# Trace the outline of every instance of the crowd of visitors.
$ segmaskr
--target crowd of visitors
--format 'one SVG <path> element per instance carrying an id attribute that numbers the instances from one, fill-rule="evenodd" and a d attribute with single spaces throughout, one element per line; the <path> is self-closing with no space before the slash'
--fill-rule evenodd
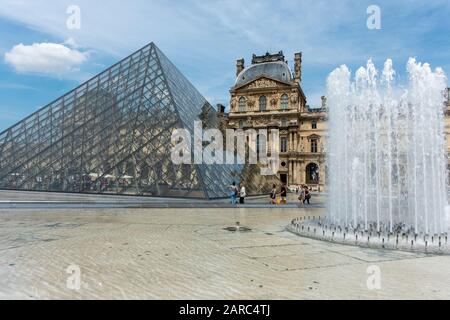
<path id="1" fill-rule="evenodd" d="M 274 184 L 270 193 L 270 204 L 274 205 L 287 204 L 287 198 L 288 190 L 286 185 L 283 183 L 278 191 L 277 185 Z M 231 202 L 233 205 L 240 204 L 245 204 L 245 199 L 247 195 L 245 187 L 242 183 L 237 185 L 234 181 L 231 186 Z M 294 189 L 299 201 L 303 205 L 310 204 L 311 196 L 311 192 L 308 186 L 302 185 Z"/>

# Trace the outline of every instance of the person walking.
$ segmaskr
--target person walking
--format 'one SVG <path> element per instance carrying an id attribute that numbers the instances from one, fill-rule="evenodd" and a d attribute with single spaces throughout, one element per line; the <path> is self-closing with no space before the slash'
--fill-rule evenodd
<path id="1" fill-rule="evenodd" d="M 240 190 L 239 194 L 240 198 L 240 204 L 245 204 L 246 190 L 244 185 L 242 184 L 240 184 Z"/>
<path id="2" fill-rule="evenodd" d="M 238 204 L 237 203 L 238 189 L 235 182 L 233 182 L 230 188 L 231 188 L 231 203 L 234 205 Z"/>
<path id="3" fill-rule="evenodd" d="M 301 187 L 299 189 L 298 195 L 298 199 L 303 206 L 305 199 L 305 192 L 304 185 L 301 185 Z"/>
<path id="4" fill-rule="evenodd" d="M 270 204 L 275 205 L 277 204 L 276 199 L 277 191 L 276 186 L 274 183 L 270 194 Z"/>
<path id="5" fill-rule="evenodd" d="M 309 186 L 305 186 L 305 201 L 306 201 L 308 205 L 310 205 L 311 193 L 308 187 Z"/>
<path id="6" fill-rule="evenodd" d="M 280 195 L 281 197 L 281 203 L 283 204 L 287 204 L 287 189 L 285 184 L 282 184 L 281 189 Z"/>

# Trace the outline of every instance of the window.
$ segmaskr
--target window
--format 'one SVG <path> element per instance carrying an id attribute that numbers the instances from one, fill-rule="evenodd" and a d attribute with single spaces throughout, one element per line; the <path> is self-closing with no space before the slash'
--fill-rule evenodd
<path id="1" fill-rule="evenodd" d="M 312 129 L 317 129 L 317 121 L 312 121 Z"/>
<path id="2" fill-rule="evenodd" d="M 314 164 L 315 163 L 310 163 L 306 168 L 306 182 L 309 184 L 315 184 L 319 183 L 319 169 L 318 165 Z"/>
<path id="3" fill-rule="evenodd" d="M 245 112 L 246 110 L 246 99 L 245 97 L 241 97 L 239 100 L 238 107 L 238 111 L 241 112 Z"/>
<path id="4" fill-rule="evenodd" d="M 282 119 L 281 123 L 281 127 L 287 127 L 288 126 L 288 122 L 287 119 Z"/>
<path id="5" fill-rule="evenodd" d="M 285 137 L 281 137 L 281 144 L 280 142 L 281 147 L 281 151 L 282 153 L 286 153 L 287 151 L 287 138 Z"/>
<path id="6" fill-rule="evenodd" d="M 281 109 L 283 110 L 287 110 L 289 107 L 289 98 L 287 94 L 283 94 L 281 98 Z"/>
<path id="7" fill-rule="evenodd" d="M 266 111 L 266 108 L 267 100 L 265 96 L 261 96 L 259 99 L 259 110 L 262 111 Z"/>
<path id="8" fill-rule="evenodd" d="M 263 157 L 266 153 L 267 155 L 266 145 L 267 139 L 265 135 L 258 135 L 257 138 L 257 152 L 258 156 L 262 153 Z"/>
<path id="9" fill-rule="evenodd" d="M 240 129 L 244 128 L 245 122 L 244 124 L 244 120 L 240 120 L 239 123 L 239 127 Z"/>
<path id="10" fill-rule="evenodd" d="M 318 151 L 318 144 L 317 139 L 312 139 L 311 142 L 311 152 L 313 153 L 317 153 Z"/>

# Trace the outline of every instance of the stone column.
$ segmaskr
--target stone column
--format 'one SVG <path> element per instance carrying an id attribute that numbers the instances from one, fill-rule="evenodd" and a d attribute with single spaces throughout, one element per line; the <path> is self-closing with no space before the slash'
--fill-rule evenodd
<path id="1" fill-rule="evenodd" d="M 296 153 L 298 151 L 297 138 L 297 132 L 295 132 L 293 133 L 294 139 L 294 145 L 293 149 Z"/>
<path id="2" fill-rule="evenodd" d="M 296 177 L 295 170 L 295 161 L 296 160 L 292 161 L 292 184 L 295 184 L 297 180 L 294 178 Z"/>
<path id="3" fill-rule="evenodd" d="M 299 168 L 301 180 L 300 182 L 303 184 L 306 184 L 306 169 L 304 164 L 303 164 L 301 165 L 300 166 L 300 170 Z"/>
<path id="4" fill-rule="evenodd" d="M 293 184 L 296 184 L 297 182 L 297 174 L 296 170 L 297 162 L 295 159 L 293 162 Z"/>
<path id="5" fill-rule="evenodd" d="M 267 146 L 267 154 L 272 154 L 272 139 L 270 130 L 268 127 L 267 131 L 268 129 Z"/>
<path id="6" fill-rule="evenodd" d="M 295 184 L 296 182 L 295 175 L 296 177 L 295 170 L 295 161 L 292 161 L 292 184 Z"/>
<path id="7" fill-rule="evenodd" d="M 320 173 L 319 180 L 321 186 L 322 184 L 321 190 L 323 191 L 324 188 L 326 184 L 326 178 L 325 162 L 320 162 L 319 165 L 319 175 Z"/>
<path id="8" fill-rule="evenodd" d="M 289 132 L 289 151 L 293 150 L 292 149 L 292 132 Z"/>
<path id="9" fill-rule="evenodd" d="M 289 184 L 291 184 L 292 186 L 293 182 L 293 162 L 291 159 L 289 162 Z"/>

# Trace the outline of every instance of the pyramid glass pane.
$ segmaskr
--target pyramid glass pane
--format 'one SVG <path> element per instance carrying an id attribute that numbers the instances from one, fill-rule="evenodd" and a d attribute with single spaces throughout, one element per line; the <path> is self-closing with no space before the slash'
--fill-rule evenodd
<path id="1" fill-rule="evenodd" d="M 249 181 L 248 194 L 257 194 L 267 191 L 267 180 L 255 186 L 252 181 L 258 181 L 258 170 L 236 165 L 174 165 L 171 160 L 171 136 L 174 129 L 186 127 L 193 137 L 194 121 L 206 118 L 205 127 L 217 127 L 215 111 L 194 87 L 156 46 L 152 43 L 121 61 L 0 134 L 0 188 L 6 189 L 113 194 L 176 197 L 215 198 L 229 196 L 228 185 L 233 181 Z"/>

